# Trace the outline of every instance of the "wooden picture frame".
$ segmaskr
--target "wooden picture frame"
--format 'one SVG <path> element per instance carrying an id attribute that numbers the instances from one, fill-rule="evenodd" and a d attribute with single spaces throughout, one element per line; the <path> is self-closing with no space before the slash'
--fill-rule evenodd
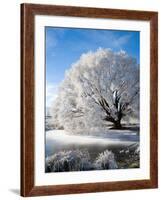
<path id="1" fill-rule="evenodd" d="M 63 6 L 48 5 L 26 4 L 22 4 L 21 7 L 21 195 L 26 197 L 29 196 L 48 195 L 69 194 L 78 193 L 101 192 L 107 191 L 128 190 L 135 189 L 154 188 L 158 188 L 158 148 L 157 150 L 158 138 L 157 132 L 158 120 L 157 118 L 158 114 L 158 83 L 157 79 L 158 75 L 158 12 L 142 11 L 120 10 L 114 9 L 92 8 L 81 7 Z M 35 100 L 35 79 L 34 72 L 35 74 L 34 53 L 34 44 L 35 40 L 34 35 L 35 31 L 34 26 L 34 19 L 36 15 L 61 16 L 96 18 L 131 20 L 150 21 L 150 99 L 151 99 L 150 104 L 150 179 L 146 180 L 117 181 L 73 184 L 41 186 L 35 186 L 35 181 L 34 179 L 35 175 L 34 170 L 35 166 L 34 157 L 34 149 L 36 141 L 35 138 L 34 128 L 35 112 L 34 114 Z"/>

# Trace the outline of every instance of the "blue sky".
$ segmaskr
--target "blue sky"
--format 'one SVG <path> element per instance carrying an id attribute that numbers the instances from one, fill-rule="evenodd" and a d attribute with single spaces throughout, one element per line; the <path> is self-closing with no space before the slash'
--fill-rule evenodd
<path id="1" fill-rule="evenodd" d="M 136 31 L 103 30 L 91 29 L 67 28 L 45 27 L 45 33 L 46 61 L 46 103 L 48 107 L 51 102 L 57 95 L 57 88 L 59 84 L 64 78 L 64 74 L 67 69 L 71 67 L 71 64 L 75 62 L 80 58 L 81 54 L 90 51 L 96 51 L 99 47 L 106 48 L 110 48 L 114 51 L 118 51 L 123 50 L 127 52 L 131 56 L 136 58 L 139 64 L 140 33 Z"/>

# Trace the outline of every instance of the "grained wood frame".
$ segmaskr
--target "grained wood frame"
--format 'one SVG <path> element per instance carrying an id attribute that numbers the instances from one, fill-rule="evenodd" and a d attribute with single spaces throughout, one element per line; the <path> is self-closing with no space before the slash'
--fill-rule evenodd
<path id="1" fill-rule="evenodd" d="M 26 4 L 22 4 L 21 7 L 21 195 L 24 196 L 51 195 L 63 194 L 78 193 L 112 191 L 133 189 L 156 188 L 158 187 L 158 174 L 157 157 L 158 159 L 157 144 L 158 139 L 157 132 L 157 122 L 158 124 L 157 116 L 158 104 L 157 93 L 158 87 L 157 83 L 158 69 L 158 12 L 138 11 L 124 10 L 110 9 L 92 8 L 61 6 L 48 5 Z M 34 146 L 36 141 L 34 139 L 34 67 L 34 19 L 35 15 L 39 15 L 72 16 L 78 17 L 101 18 L 136 20 L 143 20 L 150 21 L 150 94 L 151 98 L 150 105 L 150 180 L 119 181 L 115 182 L 111 182 L 75 184 L 44 186 L 34 186 Z"/>

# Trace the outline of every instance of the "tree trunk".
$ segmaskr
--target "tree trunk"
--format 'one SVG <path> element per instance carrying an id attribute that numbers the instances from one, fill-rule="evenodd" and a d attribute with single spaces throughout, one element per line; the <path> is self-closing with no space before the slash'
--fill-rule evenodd
<path id="1" fill-rule="evenodd" d="M 114 127 L 112 128 L 117 129 L 121 129 L 122 128 L 121 121 L 122 120 L 118 120 L 114 122 Z"/>

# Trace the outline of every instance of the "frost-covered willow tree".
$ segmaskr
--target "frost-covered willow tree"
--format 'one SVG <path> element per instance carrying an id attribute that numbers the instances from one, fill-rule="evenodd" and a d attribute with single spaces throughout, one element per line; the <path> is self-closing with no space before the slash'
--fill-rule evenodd
<path id="1" fill-rule="evenodd" d="M 114 128 L 119 129 L 122 127 L 121 122 L 122 120 L 127 121 L 134 118 L 138 118 L 139 104 L 139 67 L 135 59 L 126 54 L 126 52 L 122 51 L 116 53 L 109 49 L 104 49 L 100 48 L 95 52 L 90 52 L 83 54 L 77 62 L 72 65 L 70 69 L 66 72 L 65 77 L 59 88 L 58 96 L 53 105 L 51 111 L 53 118 L 53 122 L 58 124 L 56 125 L 68 129 L 81 129 L 85 128 L 106 126 L 106 124 L 112 124 Z"/>

